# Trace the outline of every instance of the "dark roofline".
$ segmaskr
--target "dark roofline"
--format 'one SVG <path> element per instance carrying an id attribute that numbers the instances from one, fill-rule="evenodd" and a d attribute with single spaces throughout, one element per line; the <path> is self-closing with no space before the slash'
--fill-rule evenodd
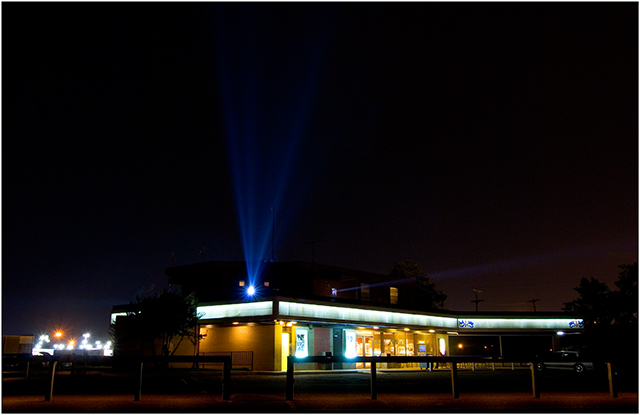
<path id="1" fill-rule="evenodd" d="M 521 311 L 486 311 L 482 312 L 468 311 L 455 311 L 447 309 L 435 309 L 433 310 L 418 310 L 422 312 L 430 312 L 439 313 L 451 316 L 460 316 L 480 318 L 487 317 L 510 317 L 514 318 L 537 317 L 556 317 L 569 318 L 567 317 L 584 318 L 576 314 L 562 311 L 537 312 L 529 311 L 525 312 Z M 220 269 L 239 269 L 243 270 L 246 269 L 246 261 L 207 261 L 203 262 L 169 267 L 165 268 L 165 274 L 170 278 L 189 270 Z M 333 270 L 343 274 L 364 277 L 370 276 L 377 279 L 385 278 L 389 278 L 390 275 L 357 270 L 347 268 L 304 261 L 288 261 L 286 262 L 267 262 L 268 265 L 293 266 L 303 269 L 319 269 Z M 328 300 L 333 303 L 342 304 L 381 307 L 392 310 L 406 310 L 389 304 L 384 304 L 364 303 L 358 300 L 352 300 L 341 298 Z M 326 302 L 328 298 L 311 295 L 300 300 L 321 301 Z"/>

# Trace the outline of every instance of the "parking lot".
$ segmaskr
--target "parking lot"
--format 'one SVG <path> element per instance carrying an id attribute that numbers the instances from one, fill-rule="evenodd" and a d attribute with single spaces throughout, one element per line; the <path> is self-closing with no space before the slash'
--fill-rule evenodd
<path id="1" fill-rule="evenodd" d="M 133 393 L 138 385 L 138 378 L 131 373 L 120 373 L 107 369 L 97 370 L 79 370 L 73 374 L 67 370 L 58 371 L 54 385 L 54 395 L 66 394 L 106 393 L 121 394 Z M 146 371 L 143 377 L 142 394 L 170 393 L 175 394 L 203 393 L 222 394 L 221 371 L 172 371 L 162 372 Z M 531 371 L 524 366 L 513 370 L 505 368 L 497 370 L 458 370 L 458 386 L 460 393 L 477 393 L 532 392 Z M 431 372 L 424 370 L 377 370 L 378 393 L 426 394 L 451 392 L 451 372 L 445 369 Z M 353 371 L 323 371 L 295 372 L 295 393 L 314 394 L 370 393 L 370 374 L 368 370 Z M 609 385 L 606 370 L 587 371 L 582 373 L 558 370 L 537 373 L 539 392 L 609 392 Z M 285 372 L 261 373 L 234 371 L 232 375 L 231 393 L 285 394 L 286 382 Z M 24 373 L 4 374 L 3 379 L 3 395 L 43 394 L 49 380 L 46 371 L 32 372 L 29 378 L 24 378 Z M 617 389 L 621 392 L 637 392 L 638 386 L 637 371 L 621 370 L 616 378 Z"/>
<path id="2" fill-rule="evenodd" d="M 451 374 L 449 370 L 424 371 L 380 370 L 377 377 L 378 399 L 371 401 L 370 376 L 368 370 L 338 372 L 326 371 L 296 372 L 294 401 L 285 401 L 286 378 L 284 373 L 271 374 L 232 372 L 231 401 L 222 401 L 221 373 L 216 371 L 190 371 L 148 372 L 143 376 L 141 402 L 133 402 L 134 392 L 138 384 L 135 376 L 106 370 L 79 371 L 73 375 L 67 371 L 61 371 L 55 381 L 52 402 L 44 402 L 44 395 L 47 385 L 46 373 L 38 373 L 26 378 L 19 376 L 3 378 L 3 412 L 84 412 L 91 411 L 112 412 L 172 412 L 176 411 L 199 412 L 215 411 L 232 412 L 336 412 L 349 411 L 364 412 L 395 411 L 390 408 L 412 412 L 430 411 L 437 412 L 537 412 L 536 407 L 541 411 L 564 412 L 637 412 L 637 378 L 619 376 L 619 398 L 610 398 L 606 371 L 592 371 L 579 374 L 569 371 L 548 371 L 539 374 L 538 383 L 540 399 L 533 398 L 531 392 L 531 371 L 527 368 L 458 371 L 460 399 L 453 399 L 451 392 Z"/>

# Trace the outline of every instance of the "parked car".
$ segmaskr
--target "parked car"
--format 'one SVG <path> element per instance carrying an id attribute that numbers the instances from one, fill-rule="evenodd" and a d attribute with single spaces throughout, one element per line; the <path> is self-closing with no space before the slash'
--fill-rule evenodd
<path id="1" fill-rule="evenodd" d="M 559 369 L 572 370 L 577 373 L 582 373 L 586 370 L 593 370 L 595 367 L 593 362 L 584 359 L 580 352 L 563 350 L 564 351 L 557 351 L 541 357 L 542 361 L 536 364 L 536 369 L 539 371 L 543 371 L 547 369 Z"/>

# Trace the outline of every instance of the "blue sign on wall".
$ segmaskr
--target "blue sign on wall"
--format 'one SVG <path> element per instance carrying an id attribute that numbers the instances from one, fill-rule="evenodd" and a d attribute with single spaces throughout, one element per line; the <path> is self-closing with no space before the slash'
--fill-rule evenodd
<path id="1" fill-rule="evenodd" d="M 474 324 L 472 321 L 468 320 L 458 320 L 458 327 L 461 328 L 474 328 Z"/>

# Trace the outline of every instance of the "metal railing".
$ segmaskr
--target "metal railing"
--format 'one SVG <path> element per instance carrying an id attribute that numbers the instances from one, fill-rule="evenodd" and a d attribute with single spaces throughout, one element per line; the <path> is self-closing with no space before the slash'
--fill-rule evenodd
<path id="1" fill-rule="evenodd" d="M 251 371 L 253 371 L 253 351 L 221 351 L 219 352 L 200 352 L 198 356 L 231 356 L 232 362 L 232 368 L 240 369 L 247 368 Z M 205 370 L 207 363 L 201 363 L 201 368 Z"/>
<path id="2" fill-rule="evenodd" d="M 295 379 L 294 378 L 294 365 L 301 363 L 322 363 L 326 364 L 341 363 L 370 363 L 370 370 L 371 400 L 377 400 L 377 365 L 384 363 L 436 363 L 441 366 L 449 364 L 451 373 L 452 394 L 454 399 L 459 399 L 458 380 L 458 365 L 468 363 L 493 363 L 497 362 L 508 363 L 520 363 L 524 359 L 510 359 L 474 356 L 459 357 L 455 356 L 430 357 L 426 356 L 401 357 L 397 356 L 375 357 L 357 357 L 349 358 L 342 356 L 315 356 L 301 357 L 289 356 L 287 362 L 286 385 L 286 400 L 293 400 Z M 540 398 L 540 392 L 538 387 L 537 364 L 541 361 L 537 359 L 528 359 L 531 376 L 532 394 L 534 398 Z M 610 395 L 613 399 L 618 397 L 617 390 L 614 380 L 614 372 L 612 362 L 607 362 Z"/>
<path id="3" fill-rule="evenodd" d="M 231 376 L 232 356 L 127 356 L 125 357 L 101 357 L 99 360 L 105 365 L 111 365 L 115 359 L 120 363 L 127 363 L 139 367 L 139 371 L 136 369 L 138 376 L 137 388 L 134 392 L 134 401 L 140 401 L 142 393 L 142 386 L 144 363 L 162 364 L 167 363 L 192 363 L 196 365 L 203 363 L 223 363 L 222 378 L 222 400 L 230 400 Z M 53 396 L 53 389 L 55 378 L 56 370 L 58 363 L 68 363 L 83 362 L 87 360 L 86 357 L 79 355 L 77 356 L 72 355 L 60 357 L 49 357 L 35 356 L 28 360 L 27 364 L 34 362 L 48 362 L 49 366 L 48 379 L 48 385 L 45 395 L 45 401 L 51 401 Z M 29 370 L 27 365 L 27 376 Z"/>
<path id="4" fill-rule="evenodd" d="M 418 356 L 410 357 L 389 356 L 381 357 L 359 357 L 349 358 L 342 356 L 311 356 L 303 358 L 289 356 L 287 361 L 286 382 L 286 400 L 293 400 L 294 386 L 294 370 L 295 364 L 308 363 L 321 363 L 325 364 L 342 363 L 366 363 L 370 364 L 371 388 L 371 400 L 377 400 L 377 372 L 378 364 L 389 363 L 425 363 L 438 364 L 440 368 L 447 367 L 451 372 L 451 384 L 453 399 L 459 399 L 458 382 L 458 370 L 460 366 L 471 364 L 471 368 L 479 364 L 503 364 L 521 364 L 522 358 L 512 359 L 471 356 L 441 357 Z M 222 380 L 222 400 L 230 400 L 232 355 L 212 356 L 158 356 L 100 357 L 91 361 L 104 366 L 111 366 L 114 361 L 127 364 L 138 376 L 137 388 L 134 393 L 134 401 L 140 401 L 141 397 L 144 363 L 194 363 L 196 368 L 201 363 L 223 363 Z M 86 362 L 86 356 L 70 356 L 55 357 L 34 356 L 26 360 L 27 364 L 47 362 L 49 364 L 48 385 L 45 395 L 45 401 L 51 401 L 53 394 L 53 387 L 58 363 Z M 531 376 L 532 393 L 534 398 L 539 398 L 540 394 L 537 382 L 537 364 L 541 361 L 537 359 L 528 359 Z M 618 397 L 614 366 L 611 361 L 606 361 L 610 395 L 613 399 Z M 27 377 L 29 369 L 27 365 Z"/>

